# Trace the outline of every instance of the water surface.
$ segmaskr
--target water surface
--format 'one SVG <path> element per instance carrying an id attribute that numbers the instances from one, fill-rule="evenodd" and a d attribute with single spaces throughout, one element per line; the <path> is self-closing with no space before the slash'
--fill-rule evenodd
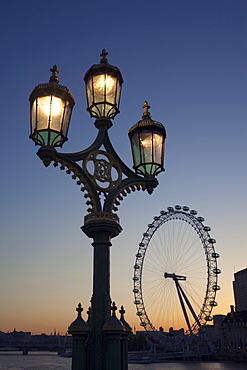
<path id="1" fill-rule="evenodd" d="M 20 352 L 10 352 L 0 352 L 0 370 L 15 370 L 19 369 L 26 370 L 71 370 L 71 358 L 67 358 L 59 357 L 56 353 L 50 352 L 30 352 L 26 357 Z M 140 364 L 129 364 L 128 370 L 247 370 L 247 363 L 240 363 L 226 362 L 222 363 L 210 362 L 182 362 L 178 363 L 170 362 L 164 363 Z"/>

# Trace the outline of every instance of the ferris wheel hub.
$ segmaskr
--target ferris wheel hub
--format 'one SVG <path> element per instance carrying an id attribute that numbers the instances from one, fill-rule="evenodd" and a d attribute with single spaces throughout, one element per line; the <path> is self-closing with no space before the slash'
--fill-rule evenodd
<path id="1" fill-rule="evenodd" d="M 164 275 L 165 278 L 172 278 L 174 280 L 186 280 L 186 276 L 177 275 L 174 273 L 170 274 L 172 273 L 169 273 L 165 272 Z"/>

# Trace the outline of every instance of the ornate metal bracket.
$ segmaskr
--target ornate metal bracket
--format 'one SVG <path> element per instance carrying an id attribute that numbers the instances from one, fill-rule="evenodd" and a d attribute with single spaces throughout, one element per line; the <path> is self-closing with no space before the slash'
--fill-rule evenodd
<path id="1" fill-rule="evenodd" d="M 142 177 L 136 174 L 128 167 L 124 164 L 115 151 L 110 141 L 108 134 L 109 122 L 106 120 L 106 124 L 102 124 L 98 126 L 99 131 L 94 143 L 88 148 L 80 152 L 74 153 L 58 153 L 55 148 L 48 146 L 44 146 L 40 148 L 37 154 L 43 162 L 45 166 L 49 166 L 52 161 L 55 167 L 60 166 L 60 170 L 66 170 L 66 173 L 71 175 L 73 179 L 77 181 L 77 185 L 81 186 L 81 191 L 84 192 L 84 196 L 87 200 L 85 204 L 89 206 L 87 210 L 88 214 L 85 217 L 85 223 L 91 220 L 100 219 L 106 219 L 119 222 L 116 212 L 120 203 L 126 196 L 132 192 L 142 190 L 147 190 L 150 195 L 158 184 L 157 178 L 149 177 Z M 100 149 L 103 145 L 104 150 Z M 101 200 L 103 194 L 104 200 Z"/>

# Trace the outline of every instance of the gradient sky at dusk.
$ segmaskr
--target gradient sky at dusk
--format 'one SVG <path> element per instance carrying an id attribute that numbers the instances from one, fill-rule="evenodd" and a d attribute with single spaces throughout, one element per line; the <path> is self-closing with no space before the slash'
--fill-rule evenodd
<path id="1" fill-rule="evenodd" d="M 186 205 L 198 211 L 212 229 L 211 236 L 217 240 L 216 249 L 221 256 L 219 266 L 222 271 L 219 282 L 221 289 L 217 297 L 218 307 L 212 312 L 226 314 L 233 303 L 232 285 L 233 273 L 247 267 L 247 215 L 247 144 L 247 0 L 128 0 L 122 1 L 76 0 L 10 1 L 2 3 L 0 11 L 1 44 L 1 162 L 1 194 L 0 297 L 0 331 L 24 330 L 36 333 L 58 331 L 64 334 L 76 315 L 75 308 L 80 301 L 84 306 L 84 320 L 92 292 L 92 242 L 80 231 L 86 211 L 85 199 L 76 182 L 63 172 L 52 166 L 45 168 L 35 153 L 38 149 L 29 138 L 29 96 L 35 85 L 49 81 L 51 66 L 58 64 L 60 83 L 70 89 L 76 101 L 67 142 L 61 151 L 68 152 L 78 151 L 89 146 L 98 132 L 87 112 L 83 77 L 88 68 L 99 61 L 102 48 L 108 51 L 109 63 L 120 68 L 124 81 L 119 115 L 114 119 L 109 135 L 116 150 L 130 168 L 133 164 L 127 130 L 141 118 L 143 101 L 148 101 L 152 118 L 163 123 L 167 131 L 165 163 L 166 172 L 159 175 L 159 186 L 151 196 L 142 192 L 135 192 L 124 199 L 118 211 L 123 231 L 113 242 L 111 250 L 111 296 L 119 308 L 123 304 L 126 310 L 126 319 L 132 327 L 140 328 L 133 301 L 132 285 L 133 267 L 138 246 L 147 225 L 160 210 L 176 204 Z"/>

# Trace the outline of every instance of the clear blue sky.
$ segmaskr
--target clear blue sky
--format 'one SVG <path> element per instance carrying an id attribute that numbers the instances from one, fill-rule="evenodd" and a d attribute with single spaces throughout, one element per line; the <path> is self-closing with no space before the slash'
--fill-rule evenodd
<path id="1" fill-rule="evenodd" d="M 216 248 L 221 256 L 219 263 L 221 269 L 220 284 L 222 289 L 217 298 L 219 305 L 213 313 L 227 313 L 229 305 L 233 303 L 232 286 L 233 272 L 247 267 L 246 237 L 247 133 L 247 21 L 247 2 L 243 0 L 128 0 L 122 1 L 76 0 L 10 1 L 2 3 L 0 10 L 1 26 L 1 139 L 1 181 L 0 312 L 0 330 L 29 330 L 35 333 L 57 331 L 64 333 L 75 316 L 75 308 L 80 300 L 86 312 L 92 293 L 92 243 L 80 230 L 86 210 L 84 198 L 73 180 L 59 169 L 45 168 L 35 153 L 38 149 L 29 138 L 29 96 L 35 85 L 49 81 L 51 66 L 58 64 L 60 83 L 70 89 L 76 101 L 69 133 L 69 140 L 61 150 L 68 152 L 84 149 L 94 140 L 97 130 L 87 112 L 83 76 L 91 65 L 99 62 L 99 55 L 104 47 L 109 52 L 108 61 L 121 70 L 124 80 L 120 110 L 109 133 L 117 152 L 131 168 L 132 162 L 127 130 L 141 118 L 143 101 L 148 100 L 152 118 L 163 123 L 167 129 L 165 172 L 158 176 L 160 184 L 152 196 L 142 192 L 132 194 L 122 202 L 118 213 L 124 230 L 118 238 L 114 239 L 111 251 L 111 295 L 119 307 L 122 303 L 126 309 L 126 320 L 138 329 L 138 320 L 133 303 L 132 280 L 135 255 L 143 233 L 155 215 L 168 206 L 177 204 L 186 205 L 197 210 L 212 229 L 211 235 L 217 240 Z"/>

